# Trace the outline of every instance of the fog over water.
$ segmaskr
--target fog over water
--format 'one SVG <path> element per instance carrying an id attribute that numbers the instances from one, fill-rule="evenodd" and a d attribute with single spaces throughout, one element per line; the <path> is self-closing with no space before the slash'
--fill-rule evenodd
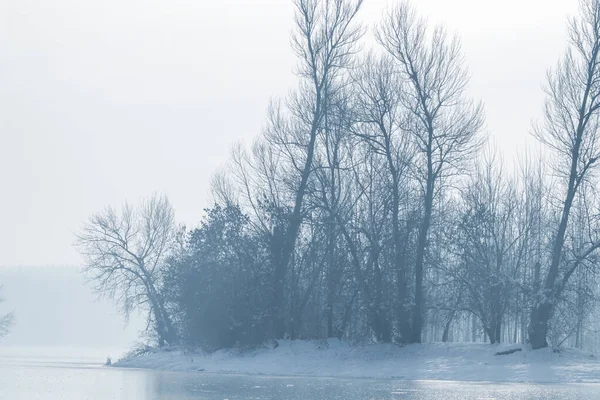
<path id="1" fill-rule="evenodd" d="M 0 267 L 0 281 L 3 286 L 2 296 L 6 300 L 0 304 L 0 313 L 11 311 L 15 314 L 16 320 L 11 332 L 0 340 L 0 348 L 39 348 L 38 353 L 50 351 L 46 348 L 62 349 L 67 348 L 74 350 L 80 349 L 84 353 L 90 348 L 106 350 L 127 349 L 135 343 L 139 332 L 143 327 L 142 318 L 138 315 L 133 315 L 128 324 L 118 312 L 110 300 L 104 299 L 99 300 L 77 267 L 46 266 L 42 267 Z"/>
<path id="2" fill-rule="evenodd" d="M 95 3 L 70 0 L 0 1 L 0 179 L 3 196 L 0 211 L 0 295 L 6 300 L 0 304 L 0 314 L 13 311 L 17 320 L 9 335 L 0 340 L 2 348 L 128 348 L 138 340 L 144 318 L 133 315 L 128 325 L 110 301 L 99 300 L 76 267 L 18 267 L 14 265 L 77 264 L 82 260 L 71 244 L 83 221 L 109 204 L 117 206 L 126 200 L 134 204 L 156 191 L 169 195 L 179 221 L 193 227 L 201 221 L 203 208 L 210 205 L 210 177 L 229 158 L 232 145 L 241 140 L 248 146 L 263 128 L 269 100 L 283 97 L 298 82 L 293 72 L 296 61 L 288 39 L 293 22 L 293 2 L 281 0 L 174 0 L 170 1 L 110 0 Z M 565 45 L 565 17 L 577 9 L 577 0 L 508 0 L 494 4 L 477 0 L 414 0 L 421 13 L 460 35 L 471 78 L 468 95 L 486 101 L 486 130 L 510 163 L 531 142 L 529 134 L 532 119 L 539 118 L 543 99 L 541 88 L 547 69 L 554 65 Z M 359 18 L 369 26 L 379 19 L 389 0 L 368 0 Z"/>

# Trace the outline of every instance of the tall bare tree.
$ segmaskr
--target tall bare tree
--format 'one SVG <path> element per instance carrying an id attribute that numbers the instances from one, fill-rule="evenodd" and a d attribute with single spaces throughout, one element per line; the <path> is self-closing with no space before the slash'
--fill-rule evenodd
<path id="1" fill-rule="evenodd" d="M 356 73 L 355 81 L 357 102 L 355 134 L 364 141 L 369 151 L 383 158 L 390 179 L 389 186 L 385 190 L 391 194 L 390 208 L 392 231 L 393 261 L 399 298 L 397 310 L 401 341 L 410 341 L 410 310 L 408 303 L 407 245 L 410 221 L 402 217 L 407 211 L 400 208 L 406 201 L 410 180 L 408 173 L 414 149 L 406 131 L 402 129 L 405 116 L 401 105 L 404 88 L 392 61 L 389 56 L 378 58 L 370 53 Z"/>
<path id="2" fill-rule="evenodd" d="M 389 10 L 377 30 L 377 40 L 395 60 L 396 69 L 405 84 L 405 95 L 400 97 L 409 116 L 403 127 L 413 137 L 420 156 L 416 162 L 416 171 L 422 190 L 421 218 L 416 249 L 415 274 L 415 298 L 412 319 L 411 342 L 420 342 L 423 323 L 424 291 L 423 285 L 425 256 L 432 217 L 435 195 L 440 189 L 440 183 L 457 169 L 479 145 L 478 134 L 483 123 L 483 110 L 481 104 L 476 104 L 465 95 L 469 78 L 464 63 L 459 38 L 449 38 L 444 28 L 439 26 L 430 31 L 423 19 L 418 17 L 408 2 L 401 2 Z"/>
<path id="3" fill-rule="evenodd" d="M 77 237 L 76 246 L 84 258 L 86 273 L 95 284 L 95 288 L 99 294 L 110 297 L 118 303 L 122 311 L 127 315 L 134 310 L 145 310 L 149 312 L 149 323 L 152 323 L 159 345 L 174 344 L 177 338 L 160 289 L 166 258 L 173 246 L 176 232 L 173 209 L 165 196 L 156 195 L 145 200 L 136 209 L 126 203 L 118 213 L 112 206 L 90 217 Z"/>
<path id="4" fill-rule="evenodd" d="M 347 207 L 350 200 L 353 186 L 350 170 L 352 159 L 352 148 L 351 125 L 353 121 L 353 114 L 350 104 L 351 90 L 339 90 L 329 102 L 328 112 L 324 119 L 323 130 L 323 135 L 319 138 L 317 152 L 314 163 L 315 174 L 309 190 L 308 207 L 319 210 L 317 218 L 321 219 L 326 238 L 325 243 L 325 265 L 326 329 L 327 337 L 340 336 L 343 332 L 343 307 L 336 306 L 342 299 L 341 293 L 345 286 L 342 280 L 348 269 L 344 260 L 347 259 L 346 252 L 342 245 L 343 240 L 339 227 L 339 214 Z"/>
<path id="5" fill-rule="evenodd" d="M 591 180 L 596 169 L 599 155 L 599 144 L 598 119 L 600 107 L 600 0 L 582 0 L 579 17 L 569 20 L 569 47 L 565 55 L 554 70 L 549 72 L 546 90 L 547 98 L 544 110 L 544 123 L 535 128 L 535 136 L 555 154 L 555 170 L 565 183 L 559 219 L 553 238 L 550 261 L 544 281 L 535 297 L 528 328 L 529 341 L 534 349 L 546 347 L 549 322 L 555 309 L 557 301 L 567 282 L 577 267 L 600 246 L 600 241 L 589 243 L 582 252 L 566 262 L 564 250 L 566 235 L 574 199 L 583 185 Z"/>
<path id="6" fill-rule="evenodd" d="M 294 0 L 295 12 L 295 28 L 292 38 L 292 46 L 299 59 L 299 63 L 297 72 L 300 79 L 300 87 L 290 98 L 287 111 L 277 112 L 284 121 L 278 118 L 276 124 L 272 124 L 268 137 L 269 143 L 280 148 L 287 156 L 295 172 L 292 177 L 293 183 L 293 197 L 290 214 L 284 224 L 277 226 L 274 244 L 274 288 L 273 310 L 274 330 L 275 337 L 280 338 L 285 335 L 285 281 L 288 268 L 302 223 L 304 210 L 304 200 L 314 167 L 315 150 L 318 136 L 322 133 L 324 121 L 329 105 L 329 100 L 336 89 L 344 69 L 348 67 L 356 50 L 356 45 L 362 34 L 362 28 L 353 22 L 364 0 Z"/>

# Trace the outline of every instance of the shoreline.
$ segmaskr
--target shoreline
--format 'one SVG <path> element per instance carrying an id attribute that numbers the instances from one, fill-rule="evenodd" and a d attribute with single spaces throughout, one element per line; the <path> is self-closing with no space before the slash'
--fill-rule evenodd
<path id="1" fill-rule="evenodd" d="M 490 382 L 551 384 L 556 383 L 600 383 L 600 359 L 588 352 L 567 348 L 556 354 L 550 348 L 532 351 L 524 345 L 504 344 L 495 345 L 468 343 L 432 343 L 402 346 L 387 344 L 356 345 L 339 340 L 317 341 L 299 341 L 281 340 L 276 348 L 262 347 L 251 350 L 230 349 L 217 351 L 211 354 L 177 348 L 165 349 L 152 349 L 141 355 L 129 355 L 111 365 L 111 367 L 199 373 L 286 377 L 390 379 L 417 381 L 453 381 L 479 383 Z M 494 355 L 498 352 L 518 348 L 523 350 L 506 355 Z"/>

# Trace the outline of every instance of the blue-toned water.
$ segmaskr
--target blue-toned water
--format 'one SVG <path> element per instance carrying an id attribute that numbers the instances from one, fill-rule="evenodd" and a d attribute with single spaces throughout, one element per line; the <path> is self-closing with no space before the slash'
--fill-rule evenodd
<path id="1" fill-rule="evenodd" d="M 189 400 L 193 399 L 220 400 L 239 400 L 243 399 L 264 400 L 383 400 L 394 399 L 417 400 L 515 399 L 600 399 L 600 385 L 585 384 L 569 385 L 542 385 L 386 380 L 251 376 L 164 372 L 104 367 L 100 358 L 103 351 L 71 350 L 68 357 L 59 357 L 55 352 L 35 355 L 33 350 L 20 355 L 15 352 L 0 352 L 0 399 L 14 400 L 18 399 L 77 400 Z"/>

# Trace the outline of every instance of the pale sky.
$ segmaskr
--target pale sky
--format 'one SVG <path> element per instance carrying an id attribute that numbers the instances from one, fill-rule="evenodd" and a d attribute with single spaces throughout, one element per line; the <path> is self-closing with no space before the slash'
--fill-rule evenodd
<path id="1" fill-rule="evenodd" d="M 207 203 L 211 175 L 228 159 L 231 146 L 242 139 L 248 145 L 261 130 L 270 98 L 284 95 L 296 83 L 292 71 L 295 61 L 288 42 L 292 23 L 291 0 L 106 0 L 100 1 L 64 0 L 0 0 L 0 265 L 78 264 L 81 260 L 72 247 L 74 233 L 91 213 L 127 201 L 134 202 L 157 191 L 168 194 L 180 220 L 191 226 L 197 224 Z M 527 141 L 532 119 L 539 117 L 543 98 L 541 88 L 547 68 L 553 67 L 565 48 L 565 18 L 577 10 L 577 0 L 415 0 L 418 11 L 461 35 L 466 59 L 472 77 L 470 93 L 485 102 L 488 132 L 510 160 Z M 388 0 L 366 0 L 360 19 L 370 24 L 378 20 Z"/>

